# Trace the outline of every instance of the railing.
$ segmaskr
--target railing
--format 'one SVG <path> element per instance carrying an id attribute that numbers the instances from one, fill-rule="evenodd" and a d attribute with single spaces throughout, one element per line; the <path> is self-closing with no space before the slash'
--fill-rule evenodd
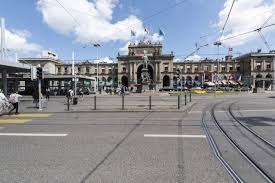
<path id="1" fill-rule="evenodd" d="M 156 110 L 179 110 L 186 105 L 192 101 L 192 96 L 190 92 L 181 95 L 171 96 L 130 96 L 126 95 L 108 96 L 97 96 L 87 97 L 83 99 L 79 98 L 77 104 L 73 106 L 73 100 L 67 100 L 66 109 L 68 111 L 72 110 L 75 111 L 92 111 L 103 110 L 107 111 L 118 110 L 133 111 Z"/>

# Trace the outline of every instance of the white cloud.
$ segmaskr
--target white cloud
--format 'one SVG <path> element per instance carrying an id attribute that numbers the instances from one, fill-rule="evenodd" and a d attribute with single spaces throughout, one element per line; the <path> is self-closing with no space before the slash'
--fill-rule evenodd
<path id="1" fill-rule="evenodd" d="M 275 4 L 275 0 L 270 1 L 264 0 L 236 0 L 225 29 L 224 35 L 220 39 L 225 39 L 229 37 L 237 35 L 241 33 L 253 30 L 260 27 L 274 12 Z M 255 33 L 248 34 L 224 41 L 225 44 L 232 46 L 237 46 L 245 44 L 256 39 L 261 39 L 256 31 Z M 224 8 L 219 12 L 219 20 L 216 24 L 221 31 L 224 24 L 231 6 L 233 0 L 227 0 L 224 4 Z M 263 33 L 269 33 L 275 30 L 275 28 L 273 27 L 264 30 Z M 275 16 L 269 20 L 268 24 L 274 23 Z"/>
<path id="2" fill-rule="evenodd" d="M 130 15 L 130 16 L 122 20 L 115 22 L 113 20 L 113 12 L 115 7 L 120 5 L 118 0 L 96 0 L 92 1 L 84 0 L 58 0 L 70 13 L 74 17 L 76 21 L 54 0 L 38 0 L 38 10 L 42 13 L 44 22 L 50 27 L 54 30 L 62 34 L 67 35 L 73 35 L 75 38 L 75 40 L 81 43 L 98 42 L 104 42 L 121 40 L 126 41 L 130 40 L 131 36 L 129 31 L 134 30 L 137 34 L 137 36 L 141 36 L 145 34 L 142 21 L 134 15 Z"/>
<path id="3" fill-rule="evenodd" d="M 199 61 L 203 59 L 200 55 L 195 54 L 195 55 L 190 56 L 185 59 L 187 61 Z"/>
<path id="4" fill-rule="evenodd" d="M 98 60 L 95 60 L 94 63 L 112 63 L 115 61 L 113 60 L 109 57 L 105 57 Z"/>
<path id="5" fill-rule="evenodd" d="M 42 50 L 41 46 L 35 43 L 31 43 L 26 39 L 28 38 L 32 35 L 31 34 L 29 31 L 25 30 L 17 30 L 15 29 L 11 30 L 5 29 L 5 38 L 6 48 L 13 51 L 26 52 L 37 52 Z M 1 27 L 0 30 L 1 32 Z M 1 34 L 0 37 L 1 39 Z"/>
<path id="6" fill-rule="evenodd" d="M 130 43 L 130 41 L 128 41 L 123 47 L 119 48 L 119 53 L 123 55 L 129 54 L 128 53 L 128 47 Z"/>

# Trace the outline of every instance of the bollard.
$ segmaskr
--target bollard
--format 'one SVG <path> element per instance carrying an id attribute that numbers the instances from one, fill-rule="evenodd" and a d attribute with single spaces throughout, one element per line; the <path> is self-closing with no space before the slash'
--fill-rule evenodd
<path id="1" fill-rule="evenodd" d="M 178 109 L 180 109 L 180 95 L 178 95 Z"/>
<path id="2" fill-rule="evenodd" d="M 190 103 L 192 101 L 191 98 L 191 90 L 190 93 Z"/>
<path id="3" fill-rule="evenodd" d="M 68 97 L 67 100 L 67 110 L 70 111 L 70 102 Z"/>
<path id="4" fill-rule="evenodd" d="M 185 92 L 185 105 L 187 105 L 187 96 Z"/>
<path id="5" fill-rule="evenodd" d="M 122 110 L 124 110 L 124 95 L 122 95 Z"/>
<path id="6" fill-rule="evenodd" d="M 96 96 L 94 96 L 94 109 L 95 111 L 97 106 L 96 105 Z"/>
<path id="7" fill-rule="evenodd" d="M 149 96 L 149 110 L 151 110 L 152 105 L 151 101 L 152 103 L 151 99 L 151 96 Z"/>

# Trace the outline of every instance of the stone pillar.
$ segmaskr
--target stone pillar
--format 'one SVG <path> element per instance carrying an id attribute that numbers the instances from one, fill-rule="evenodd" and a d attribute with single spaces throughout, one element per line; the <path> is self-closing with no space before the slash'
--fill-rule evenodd
<path id="1" fill-rule="evenodd" d="M 2 72 L 2 84 L 3 92 L 6 96 L 7 94 L 7 72 L 8 71 L 4 70 Z"/>
<path id="2" fill-rule="evenodd" d="M 170 79 L 170 87 L 174 88 L 173 87 L 173 76 L 171 76 Z"/>
<path id="3" fill-rule="evenodd" d="M 271 69 L 273 73 L 272 77 L 271 86 L 271 91 L 275 91 L 275 79 L 274 81 L 275 77 L 275 55 L 273 58 Z"/>
<path id="4" fill-rule="evenodd" d="M 132 82 L 136 81 L 135 80 L 135 76 L 134 78 L 135 75 L 134 62 L 130 63 L 132 64 Z"/>
<path id="5" fill-rule="evenodd" d="M 158 69 L 157 81 L 160 82 L 161 78 L 160 80 L 160 62 L 157 63 Z"/>

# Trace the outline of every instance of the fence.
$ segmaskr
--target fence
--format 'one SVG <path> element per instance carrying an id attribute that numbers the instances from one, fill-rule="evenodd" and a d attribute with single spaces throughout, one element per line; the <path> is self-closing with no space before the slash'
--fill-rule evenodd
<path id="1" fill-rule="evenodd" d="M 192 101 L 192 96 L 189 92 L 181 95 L 171 96 L 127 96 L 129 95 L 123 96 L 97 96 L 87 97 L 83 99 L 79 98 L 77 105 L 72 105 L 68 99 L 67 104 L 67 110 L 81 111 L 112 110 L 173 110 L 178 110 L 182 108 L 182 106 L 186 105 Z"/>

